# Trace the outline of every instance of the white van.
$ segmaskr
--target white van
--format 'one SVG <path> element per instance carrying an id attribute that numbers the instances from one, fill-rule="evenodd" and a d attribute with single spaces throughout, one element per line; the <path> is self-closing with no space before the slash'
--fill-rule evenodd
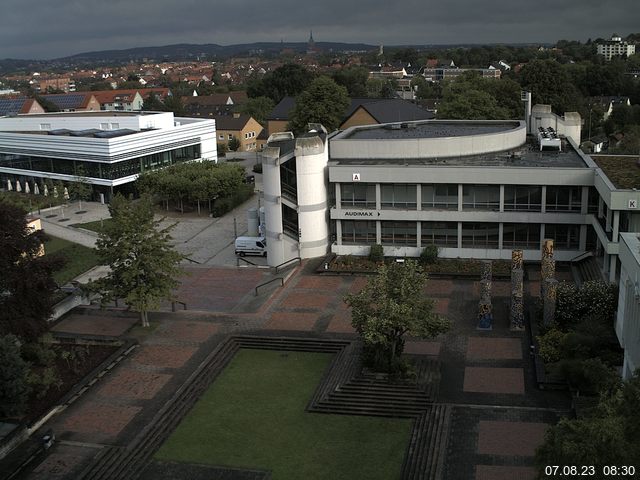
<path id="1" fill-rule="evenodd" d="M 242 236 L 235 239 L 235 254 L 241 256 L 245 256 L 246 254 L 266 256 L 267 255 L 266 240 L 264 237 L 254 237 Z"/>

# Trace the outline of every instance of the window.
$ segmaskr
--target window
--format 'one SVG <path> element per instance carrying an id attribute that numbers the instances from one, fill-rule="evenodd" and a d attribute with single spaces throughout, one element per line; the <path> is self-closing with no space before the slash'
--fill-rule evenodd
<path id="1" fill-rule="evenodd" d="M 224 135 L 220 135 L 218 136 L 219 140 L 224 140 Z"/>
<path id="2" fill-rule="evenodd" d="M 374 209 L 376 206 L 376 189 L 375 184 L 363 183 L 356 183 L 352 184 L 341 184 L 341 207 L 357 207 Z"/>
<path id="3" fill-rule="evenodd" d="M 114 130 L 118 130 L 120 127 L 119 123 L 111 123 L 111 129 Z"/>
<path id="4" fill-rule="evenodd" d="M 297 202 L 297 178 L 296 159 L 294 156 L 293 158 L 280 165 L 281 188 L 283 196 L 287 197 L 292 200 Z"/>
<path id="5" fill-rule="evenodd" d="M 416 184 L 383 184 L 381 187 L 381 204 L 382 208 L 411 209 L 417 209 L 416 196 Z"/>
<path id="6" fill-rule="evenodd" d="M 520 249 L 540 249 L 540 224 L 515 224 L 505 223 L 503 226 L 503 248 L 507 249 L 511 249 L 515 248 Z"/>
<path id="7" fill-rule="evenodd" d="M 291 208 L 286 205 L 282 204 L 282 215 L 283 229 L 284 233 L 293 238 L 297 240 L 299 239 L 299 233 L 298 214 L 295 210 Z"/>
<path id="8" fill-rule="evenodd" d="M 541 211 L 542 188 L 539 186 L 507 185 L 504 188 L 504 211 Z"/>
<path id="9" fill-rule="evenodd" d="M 498 248 L 499 242 L 499 223 L 462 223 L 462 247 L 471 248 Z"/>
<path id="10" fill-rule="evenodd" d="M 108 130 L 109 128 L 109 124 L 107 123 L 101 123 L 100 125 L 100 129 L 103 130 Z"/>
<path id="11" fill-rule="evenodd" d="M 579 247 L 579 225 L 553 224 L 545 224 L 545 237 L 550 238 L 554 240 L 554 248 L 561 250 L 577 250 Z"/>
<path id="12" fill-rule="evenodd" d="M 458 226 L 457 222 L 421 222 L 421 244 L 423 247 L 430 244 L 434 244 L 440 247 L 457 247 L 458 243 Z"/>
<path id="13" fill-rule="evenodd" d="M 233 135 L 232 134 L 228 134 L 228 140 L 232 140 L 233 139 Z"/>
<path id="14" fill-rule="evenodd" d="M 595 214 L 597 215 L 598 211 L 599 200 L 600 196 L 596 188 L 591 186 L 588 192 L 588 213 Z"/>
<path id="15" fill-rule="evenodd" d="M 382 244 L 385 245 L 408 246 L 417 246 L 417 234 L 416 236 L 417 227 L 416 222 L 408 222 L 382 221 L 381 224 Z"/>
<path id="16" fill-rule="evenodd" d="M 458 209 L 458 184 L 440 184 L 438 185 L 422 185 L 422 195 L 421 199 L 422 203 L 422 209 L 433 209 L 456 210 Z"/>
<path id="17" fill-rule="evenodd" d="M 497 185 L 463 185 L 463 209 L 468 210 L 487 210 L 498 211 L 500 202 L 500 187 Z"/>
<path id="18" fill-rule="evenodd" d="M 547 186 L 546 197 L 546 212 L 581 212 L 581 191 L 582 187 L 578 186 L 572 186 L 568 187 L 562 186 Z"/>
<path id="19" fill-rule="evenodd" d="M 342 243 L 347 245 L 352 244 L 376 244 L 376 221 L 352 221 L 342 220 Z"/>

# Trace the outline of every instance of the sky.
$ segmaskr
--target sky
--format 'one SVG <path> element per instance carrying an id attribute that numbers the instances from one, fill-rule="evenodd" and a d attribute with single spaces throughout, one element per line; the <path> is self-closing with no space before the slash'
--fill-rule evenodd
<path id="1" fill-rule="evenodd" d="M 185 43 L 214 43 L 222 45 L 258 42 L 306 42 L 312 29 L 315 42 L 328 41 L 391 45 L 477 43 L 553 43 L 561 39 L 585 41 L 589 38 L 609 38 L 612 33 L 627 34 L 640 31 L 640 7 L 637 0 L 409 0 L 395 2 L 391 0 L 320 0 L 316 1 L 284 0 L 68 0 L 46 1 L 0 0 L 0 58 L 45 59 L 57 58 L 83 52 Z"/>

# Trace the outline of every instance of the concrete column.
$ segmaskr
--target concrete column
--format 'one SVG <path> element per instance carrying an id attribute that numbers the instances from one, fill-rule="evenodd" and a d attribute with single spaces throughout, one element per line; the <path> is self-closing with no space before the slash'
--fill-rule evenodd
<path id="1" fill-rule="evenodd" d="M 417 244 L 418 249 L 422 247 L 421 242 L 421 222 L 417 220 L 416 225 Z"/>
<path id="2" fill-rule="evenodd" d="M 335 193 L 336 209 L 340 210 L 342 208 L 341 205 L 341 183 L 336 183 L 335 186 Z"/>
<path id="3" fill-rule="evenodd" d="M 617 210 L 613 212 L 613 222 L 612 231 L 613 229 L 612 237 L 612 241 L 614 242 L 618 242 L 619 240 L 619 232 L 620 216 L 620 212 L 621 211 Z"/>
<path id="4" fill-rule="evenodd" d="M 377 220 L 376 223 L 376 244 L 381 244 L 381 221 Z"/>
<path id="5" fill-rule="evenodd" d="M 588 202 L 589 188 L 588 186 L 584 186 L 582 187 L 581 208 L 581 214 L 586 215 L 588 212 Z"/>
<path id="6" fill-rule="evenodd" d="M 587 229 L 587 225 L 581 225 L 580 227 L 579 240 L 579 248 L 581 251 L 585 251 L 586 249 Z"/>
<path id="7" fill-rule="evenodd" d="M 463 186 L 462 184 L 458 184 L 458 210 L 459 212 L 463 210 Z"/>
<path id="8" fill-rule="evenodd" d="M 416 197 L 417 211 L 421 211 L 422 210 L 421 205 L 421 191 L 422 191 L 421 187 L 422 185 L 421 184 L 417 184 L 416 187 Z"/>
<path id="9" fill-rule="evenodd" d="M 376 190 L 376 210 L 380 210 L 381 208 L 381 185 L 378 183 L 376 183 L 375 192 Z"/>
<path id="10" fill-rule="evenodd" d="M 545 185 L 543 185 L 541 191 L 541 212 L 544 213 L 546 212 L 546 196 L 547 186 Z M 540 237 L 543 238 L 543 236 Z"/>
<path id="11" fill-rule="evenodd" d="M 610 208 L 607 208 L 606 219 L 605 225 L 606 225 L 605 231 L 607 232 L 611 232 L 612 230 L 612 212 Z"/>
<path id="12" fill-rule="evenodd" d="M 540 226 L 540 248 L 542 248 L 545 236 L 545 225 L 543 222 Z"/>
<path id="13" fill-rule="evenodd" d="M 504 225 L 501 221 L 501 223 L 499 223 L 499 242 L 498 249 L 501 250 L 503 249 L 503 239 L 504 229 Z"/>
<path id="14" fill-rule="evenodd" d="M 336 240 L 338 246 L 342 245 L 342 220 L 336 220 Z"/>
<path id="15" fill-rule="evenodd" d="M 458 248 L 461 249 L 462 247 L 462 222 L 458 222 Z"/>
<path id="16" fill-rule="evenodd" d="M 504 185 L 500 185 L 499 196 L 499 212 L 504 212 L 505 195 L 505 191 Z"/>
<path id="17" fill-rule="evenodd" d="M 601 196 L 599 196 L 598 201 L 598 218 L 599 218 L 603 217 L 604 207 L 604 202 Z"/>
<path id="18" fill-rule="evenodd" d="M 610 263 L 609 276 L 609 282 L 613 283 L 617 282 L 616 281 L 617 261 L 618 257 L 617 255 L 611 255 Z"/>

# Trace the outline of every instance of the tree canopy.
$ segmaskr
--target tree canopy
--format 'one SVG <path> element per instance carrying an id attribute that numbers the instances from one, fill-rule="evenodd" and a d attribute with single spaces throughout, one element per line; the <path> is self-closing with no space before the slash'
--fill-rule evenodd
<path id="1" fill-rule="evenodd" d="M 320 123 L 330 132 L 336 130 L 340 125 L 350 103 L 347 91 L 345 87 L 339 85 L 329 77 L 323 76 L 315 79 L 303 93 L 299 95 L 296 101 L 296 105 L 292 112 L 290 117 L 289 128 L 297 133 L 305 132 L 309 123 Z"/>
<path id="2" fill-rule="evenodd" d="M 306 89 L 314 78 L 314 74 L 301 65 L 288 63 L 268 73 L 260 79 L 256 77 L 249 80 L 247 87 L 247 92 L 248 96 L 253 98 L 260 97 L 269 97 L 276 104 L 280 102 L 285 96 L 296 96 Z"/>
<path id="3" fill-rule="evenodd" d="M 250 98 L 238 108 L 239 112 L 250 116 L 264 126 L 266 125 L 266 118 L 276 105 L 270 97 L 260 96 L 262 97 Z"/>
<path id="4" fill-rule="evenodd" d="M 518 78 L 520 85 L 527 90 L 532 92 L 532 99 L 534 104 L 550 104 L 555 111 L 561 114 L 570 111 L 580 111 L 582 107 L 582 96 L 572 82 L 567 70 L 561 64 L 554 60 L 533 60 L 525 65 L 519 73 Z"/>
<path id="5" fill-rule="evenodd" d="M 344 300 L 352 309 L 352 325 L 363 339 L 365 346 L 365 360 L 371 367 L 390 372 L 395 371 L 400 365 L 399 359 L 404 347 L 403 337 L 407 334 L 419 338 L 432 338 L 449 330 L 450 321 L 434 312 L 434 301 L 426 297 L 424 293 L 427 277 L 422 268 L 414 260 L 408 260 L 403 263 L 384 264 L 379 267 L 377 275 L 370 278 L 367 284 L 360 293 L 347 295 Z"/>
<path id="6" fill-rule="evenodd" d="M 35 339 L 46 330 L 46 322 L 52 312 L 52 295 L 57 287 L 51 274 L 61 266 L 61 261 L 52 256 L 38 256 L 44 236 L 42 231 L 33 232 L 28 228 L 25 211 L 0 199 L 0 222 L 3 231 L 0 237 L 0 290 L 0 335 L 14 334 L 28 341 Z"/>
<path id="7" fill-rule="evenodd" d="M 104 264 L 109 266 L 110 270 L 107 276 L 91 282 L 87 286 L 87 290 L 100 294 L 103 303 L 122 298 L 132 310 L 139 312 L 143 326 L 149 326 L 147 312 L 159 306 L 160 301 L 171 299 L 173 290 L 180 284 L 178 278 L 181 272 L 179 264 L 184 257 L 173 249 L 170 233 L 174 226 L 160 228 L 160 222 L 154 218 L 153 204 L 149 196 L 144 196 L 138 201 L 129 201 L 120 195 L 116 195 L 109 206 L 112 221 L 105 224 L 96 245 L 98 255 Z"/>
<path id="8" fill-rule="evenodd" d="M 347 90 L 349 96 L 353 98 L 358 97 L 362 98 L 367 97 L 367 81 L 369 76 L 369 72 L 367 68 L 360 66 L 349 66 L 336 71 L 333 75 L 333 80 L 339 85 L 344 86 Z"/>

